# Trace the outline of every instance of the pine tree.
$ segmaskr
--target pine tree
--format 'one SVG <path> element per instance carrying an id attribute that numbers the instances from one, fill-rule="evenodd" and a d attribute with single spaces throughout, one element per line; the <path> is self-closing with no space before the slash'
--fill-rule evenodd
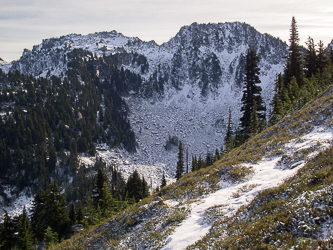
<path id="1" fill-rule="evenodd" d="M 307 42 L 306 41 L 307 49 L 307 50 L 304 57 L 304 61 L 305 65 L 304 65 L 306 69 L 305 74 L 307 78 L 311 78 L 312 76 L 316 74 L 317 70 L 317 65 L 316 67 L 317 62 L 316 61 L 317 59 L 315 46 L 313 38 L 312 39 L 309 35 Z"/>
<path id="2" fill-rule="evenodd" d="M 296 77 L 292 77 L 289 85 L 288 86 L 288 90 L 289 98 L 293 106 L 295 106 L 296 102 L 299 100 L 300 94 L 300 90 L 297 83 Z"/>
<path id="3" fill-rule="evenodd" d="M 101 206 L 101 202 L 103 198 L 103 191 L 104 183 L 107 183 L 107 177 L 105 173 L 104 172 L 101 167 L 98 170 L 96 177 L 95 185 L 95 189 L 93 191 L 93 201 L 96 209 L 98 205 Z"/>
<path id="4" fill-rule="evenodd" d="M 192 166 L 191 171 L 193 172 L 198 170 L 197 159 L 196 155 L 193 156 L 192 154 Z"/>
<path id="5" fill-rule="evenodd" d="M 71 205 L 69 209 L 69 213 L 68 216 L 70 220 L 72 225 L 74 225 L 76 222 L 76 215 L 74 202 L 72 200 Z"/>
<path id="6" fill-rule="evenodd" d="M 15 244 L 14 234 L 15 232 L 14 228 L 14 224 L 12 220 L 8 214 L 6 210 L 2 209 L 4 210 L 4 214 L 3 221 L 1 224 L 0 231 L 0 241 L 2 245 L 2 248 L 0 249 L 13 249 Z"/>
<path id="7" fill-rule="evenodd" d="M 83 206 L 81 202 L 79 202 L 79 204 L 77 208 L 76 215 L 77 223 L 82 224 L 84 217 L 84 210 Z"/>
<path id="8" fill-rule="evenodd" d="M 248 52 L 246 56 L 246 63 L 244 83 L 245 83 L 243 92 L 241 112 L 242 110 L 243 115 L 240 119 L 240 124 L 242 129 L 243 139 L 244 141 L 248 139 L 251 133 L 250 131 L 250 127 L 252 110 L 254 106 L 254 102 L 256 103 L 257 111 L 256 113 L 258 118 L 259 123 L 261 123 L 265 117 L 265 112 L 266 108 L 263 105 L 263 101 L 261 95 L 261 87 L 256 84 L 262 83 L 259 78 L 260 71 L 259 64 L 260 59 L 257 55 L 256 51 L 252 47 Z"/>
<path id="9" fill-rule="evenodd" d="M 17 238 L 18 238 L 17 244 L 19 249 L 26 250 L 31 249 L 33 241 L 31 232 L 30 227 L 28 216 L 27 216 L 25 207 L 24 206 L 23 212 L 19 219 L 18 228 L 18 234 Z"/>
<path id="10" fill-rule="evenodd" d="M 183 142 L 179 141 L 179 145 L 178 160 L 176 169 L 176 173 L 175 177 L 177 181 L 178 180 L 182 177 L 184 171 L 184 167 L 183 152 L 183 148 L 182 143 Z"/>
<path id="11" fill-rule="evenodd" d="M 329 58 L 331 62 L 332 65 L 333 63 L 333 50 L 331 46 L 329 53 L 330 54 Z"/>
<path id="12" fill-rule="evenodd" d="M 142 184 L 143 198 L 145 198 L 149 196 L 149 190 L 147 182 L 146 182 L 144 177 L 142 177 Z"/>
<path id="13" fill-rule="evenodd" d="M 302 65 L 302 59 L 301 48 L 299 44 L 300 39 L 299 38 L 295 17 L 292 17 L 292 20 L 290 32 L 290 36 L 289 43 L 290 41 L 289 50 L 286 66 L 284 72 L 284 82 L 288 85 L 291 81 L 292 77 L 295 77 L 299 86 L 302 86 L 302 76 L 303 72 Z"/>
<path id="14" fill-rule="evenodd" d="M 166 186 L 166 181 L 164 172 L 163 172 L 161 184 L 160 188 L 162 189 L 162 188 Z"/>
<path id="15" fill-rule="evenodd" d="M 48 164 L 50 169 L 52 172 L 55 168 L 57 163 L 57 153 L 55 148 L 52 142 L 49 143 L 48 152 L 49 157 Z"/>
<path id="16" fill-rule="evenodd" d="M 138 172 L 136 169 L 129 177 L 127 181 L 126 188 L 126 192 L 128 196 L 129 200 L 130 199 L 134 197 L 135 202 L 137 202 L 143 198 L 143 185 Z"/>
<path id="17" fill-rule="evenodd" d="M 102 214 L 104 217 L 110 215 L 113 211 L 115 206 L 115 202 L 110 191 L 110 189 L 107 183 L 108 182 L 104 182 L 103 189 L 102 188 L 102 193 L 101 206 L 100 206 Z"/>
<path id="18" fill-rule="evenodd" d="M 197 162 L 197 169 L 200 170 L 200 169 L 205 167 L 205 163 L 201 157 L 201 156 L 200 154 Z"/>
<path id="19" fill-rule="evenodd" d="M 282 98 L 283 83 L 282 76 L 281 74 L 278 74 L 276 80 L 275 79 L 275 84 L 274 95 L 271 104 L 273 108 L 269 120 L 269 126 L 271 126 L 275 124 L 280 120 L 281 120 L 284 114 L 284 112 Z"/>
<path id="20" fill-rule="evenodd" d="M 225 149 L 228 153 L 234 146 L 233 136 L 232 123 L 232 115 L 230 107 L 229 108 L 229 114 L 227 128 L 226 134 L 224 140 Z"/>
<path id="21" fill-rule="evenodd" d="M 41 190 L 35 195 L 33 203 L 33 209 L 31 219 L 32 231 L 34 236 L 37 240 L 42 241 L 44 237 L 44 232 L 49 225 L 53 231 L 58 233 L 60 237 L 63 237 L 66 232 L 68 217 L 66 211 L 66 207 L 65 194 L 63 193 L 63 189 L 59 187 L 56 183 L 51 183 L 46 190 Z"/>
<path id="22" fill-rule="evenodd" d="M 44 238 L 43 241 L 45 242 L 45 246 L 47 247 L 51 247 L 49 246 L 56 244 L 58 241 L 58 235 L 55 231 L 54 233 L 52 229 L 50 226 L 48 226 L 45 232 Z"/>
<path id="23" fill-rule="evenodd" d="M 220 160 L 221 158 L 221 154 L 219 152 L 218 148 L 216 148 L 214 158 L 214 162 Z"/>
<path id="24" fill-rule="evenodd" d="M 322 73 L 327 66 L 328 66 L 330 61 L 328 57 L 326 55 L 326 48 L 324 46 L 323 42 L 320 40 L 318 44 L 317 57 L 317 68 L 320 73 Z"/>
<path id="25" fill-rule="evenodd" d="M 189 171 L 188 166 L 189 168 L 188 163 L 188 147 L 186 150 L 186 175 Z"/>
<path id="26" fill-rule="evenodd" d="M 207 150 L 206 158 L 205 167 L 211 166 L 213 163 L 213 158 L 210 152 L 208 151 Z"/>

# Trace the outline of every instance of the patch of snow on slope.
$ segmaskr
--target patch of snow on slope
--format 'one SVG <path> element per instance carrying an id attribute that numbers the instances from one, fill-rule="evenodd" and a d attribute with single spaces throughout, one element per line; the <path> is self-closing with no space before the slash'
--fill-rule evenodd
<path id="1" fill-rule="evenodd" d="M 14 202 L 8 207 L 6 206 L 2 207 L 1 211 L 0 212 L 0 218 L 2 218 L 4 214 L 4 208 L 8 213 L 8 215 L 12 218 L 20 215 L 21 214 L 22 214 L 24 206 L 25 206 L 27 213 L 30 214 L 30 210 L 32 207 L 33 196 L 29 197 L 24 193 L 26 192 L 21 192 L 18 198 L 15 198 Z M 8 186 L 4 186 L 4 191 L 9 199 L 10 198 L 13 197 L 12 196 L 10 188 Z"/>
<path id="2" fill-rule="evenodd" d="M 243 205 L 248 204 L 254 198 L 257 193 L 269 188 L 275 187 L 282 183 L 287 178 L 295 174 L 297 170 L 304 166 L 306 162 L 303 162 L 293 169 L 282 169 L 277 167 L 282 157 L 276 157 L 272 159 L 262 159 L 262 161 L 257 164 L 247 164 L 247 166 L 253 166 L 254 174 L 251 178 L 244 182 L 236 184 L 230 184 L 214 193 L 210 194 L 205 197 L 198 203 L 191 204 L 191 213 L 188 218 L 184 220 L 181 224 L 168 239 L 168 244 L 162 249 L 184 249 L 189 245 L 193 244 L 203 236 L 207 234 L 212 224 L 204 223 L 204 215 L 206 210 L 212 206 L 221 205 L 225 205 L 223 208 L 225 212 L 224 216 L 231 216 Z M 317 127 L 310 133 L 302 137 L 300 143 L 291 142 L 285 146 L 292 148 L 297 151 L 300 147 L 307 147 L 307 146 L 321 141 L 326 142 L 333 139 L 333 131 L 330 129 L 326 129 Z M 232 195 L 242 188 L 245 185 L 250 185 L 255 187 L 247 192 L 242 193 L 237 197 Z M 328 147 L 329 144 L 323 144 L 322 149 Z"/>

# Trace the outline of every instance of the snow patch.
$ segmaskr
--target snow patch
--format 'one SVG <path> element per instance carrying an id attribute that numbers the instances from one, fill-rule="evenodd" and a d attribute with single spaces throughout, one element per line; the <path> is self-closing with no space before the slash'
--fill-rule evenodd
<path id="1" fill-rule="evenodd" d="M 229 217 L 235 214 L 239 208 L 243 205 L 249 204 L 258 193 L 266 189 L 275 187 L 282 183 L 287 178 L 295 174 L 306 163 L 302 162 L 296 167 L 291 169 L 287 168 L 282 169 L 277 167 L 282 157 L 275 157 L 271 159 L 264 158 L 257 164 L 245 164 L 249 167 L 252 167 L 254 171 L 254 175 L 249 179 L 241 183 L 228 185 L 220 185 L 223 187 L 216 192 L 208 195 L 206 197 L 202 198 L 200 203 L 191 203 L 191 212 L 188 218 L 184 220 L 181 224 L 168 239 L 168 244 L 162 249 L 184 249 L 188 246 L 194 243 L 209 232 L 211 225 L 203 221 L 206 210 L 214 206 L 223 205 L 223 216 Z M 330 128 L 316 127 L 312 132 L 306 135 L 301 138 L 301 143 L 290 142 L 287 145 L 290 150 L 297 150 L 301 147 L 306 147 L 318 141 L 325 141 L 333 139 L 333 132 Z M 244 184 L 253 187 L 246 192 L 238 192 L 244 189 Z M 324 144 L 317 152 L 329 146 L 329 144 Z M 327 235 L 330 231 L 329 226 L 327 230 Z M 236 193 L 239 195 L 232 195 Z"/>

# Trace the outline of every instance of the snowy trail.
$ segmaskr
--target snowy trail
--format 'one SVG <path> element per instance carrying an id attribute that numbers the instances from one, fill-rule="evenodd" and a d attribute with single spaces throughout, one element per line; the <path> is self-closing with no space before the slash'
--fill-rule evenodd
<path id="1" fill-rule="evenodd" d="M 191 214 L 175 231 L 173 235 L 169 237 L 169 242 L 163 249 L 167 250 L 172 249 L 184 249 L 188 246 L 194 243 L 209 232 L 210 226 L 209 224 L 203 222 L 204 212 L 210 207 L 217 205 L 226 205 L 224 208 L 225 212 L 225 216 L 232 216 L 237 210 L 237 209 L 251 201 L 257 193 L 268 188 L 275 187 L 287 177 L 295 173 L 303 164 L 291 170 L 283 170 L 275 168 L 276 164 L 282 157 L 278 157 L 273 160 L 263 160 L 258 164 L 253 166 L 255 173 L 253 177 L 248 181 L 237 184 L 231 185 L 205 197 L 199 202 L 191 205 Z M 246 185 L 250 185 L 253 184 L 258 185 L 251 190 L 242 194 L 236 198 L 232 197 L 232 194 L 237 192 L 242 187 Z"/>
<path id="2" fill-rule="evenodd" d="M 191 213 L 188 218 L 181 223 L 181 224 L 167 240 L 167 245 L 163 248 L 164 250 L 179 249 L 184 249 L 195 242 L 208 233 L 211 226 L 203 221 L 205 211 L 212 206 L 221 205 L 225 205 L 223 208 L 224 212 L 224 216 L 231 216 L 243 205 L 249 204 L 257 193 L 266 189 L 278 186 L 280 184 L 287 178 L 295 174 L 300 168 L 304 166 L 304 161 L 298 162 L 300 163 L 296 168 L 290 169 L 281 169 L 278 164 L 282 157 L 276 157 L 273 159 L 264 159 L 257 164 L 245 164 L 248 166 L 252 166 L 254 171 L 254 175 L 246 181 L 238 184 L 232 184 L 224 183 L 223 188 L 203 198 L 198 202 L 191 204 Z M 314 131 L 302 138 L 302 142 L 297 143 L 291 142 L 287 144 L 289 149 L 298 150 L 301 148 L 307 148 L 315 143 L 319 141 L 326 144 L 322 148 L 328 147 L 327 140 L 332 140 L 333 136 L 332 130 L 326 131 L 321 128 L 316 128 Z M 245 186 L 253 188 L 241 193 L 240 188 Z M 234 198 L 233 194 L 237 192 L 239 192 L 239 196 Z"/>

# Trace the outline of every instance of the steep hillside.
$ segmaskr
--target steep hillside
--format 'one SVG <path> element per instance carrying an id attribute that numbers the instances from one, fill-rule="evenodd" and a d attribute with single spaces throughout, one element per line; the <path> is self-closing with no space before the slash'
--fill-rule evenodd
<path id="1" fill-rule="evenodd" d="M 285 118 L 276 125 L 269 128 L 232 151 L 214 165 L 186 175 L 178 181 L 162 189 L 159 194 L 163 200 L 150 198 L 144 200 L 129 210 L 114 216 L 97 228 L 79 234 L 59 245 L 59 249 L 74 248 L 94 249 L 103 247 L 107 249 L 162 249 L 184 249 L 187 245 L 189 249 L 218 249 L 231 247 L 244 247 L 254 248 L 266 244 L 273 249 L 312 246 L 330 246 L 332 241 L 330 233 L 333 219 L 331 197 L 332 178 L 333 108 L 333 86 L 330 86 L 327 90 L 303 108 Z"/>
<path id="2" fill-rule="evenodd" d="M 93 55 L 82 50 L 74 50 L 68 54 L 70 62 L 67 77 L 63 79 L 53 76 L 49 79 L 26 76 L 17 71 L 4 74 L 0 69 L 0 153 L 2 161 L 0 163 L 0 203 L 5 209 L 20 197 L 24 200 L 25 195 L 31 198 L 40 188 L 45 189 L 50 182 L 56 182 L 60 185 L 66 187 L 67 198 L 75 200 L 85 200 L 86 195 L 92 191 L 92 179 L 88 177 L 90 173 L 98 169 L 98 159 L 96 155 L 96 145 L 106 144 L 110 147 L 120 147 L 130 152 L 135 150 L 135 137 L 128 120 L 128 107 L 119 94 L 129 90 L 134 91 L 141 82 L 140 77 L 128 71 L 120 71 L 111 57 L 105 57 L 104 61 L 93 57 Z M 100 82 L 96 75 L 98 70 L 100 77 L 107 73 L 108 79 L 113 78 L 108 84 Z M 94 160 L 82 162 L 81 158 Z M 126 84 L 129 78 L 133 80 L 130 84 Z M 88 61 L 81 59 L 88 57 Z M 81 192 L 76 191 L 81 188 Z"/>

